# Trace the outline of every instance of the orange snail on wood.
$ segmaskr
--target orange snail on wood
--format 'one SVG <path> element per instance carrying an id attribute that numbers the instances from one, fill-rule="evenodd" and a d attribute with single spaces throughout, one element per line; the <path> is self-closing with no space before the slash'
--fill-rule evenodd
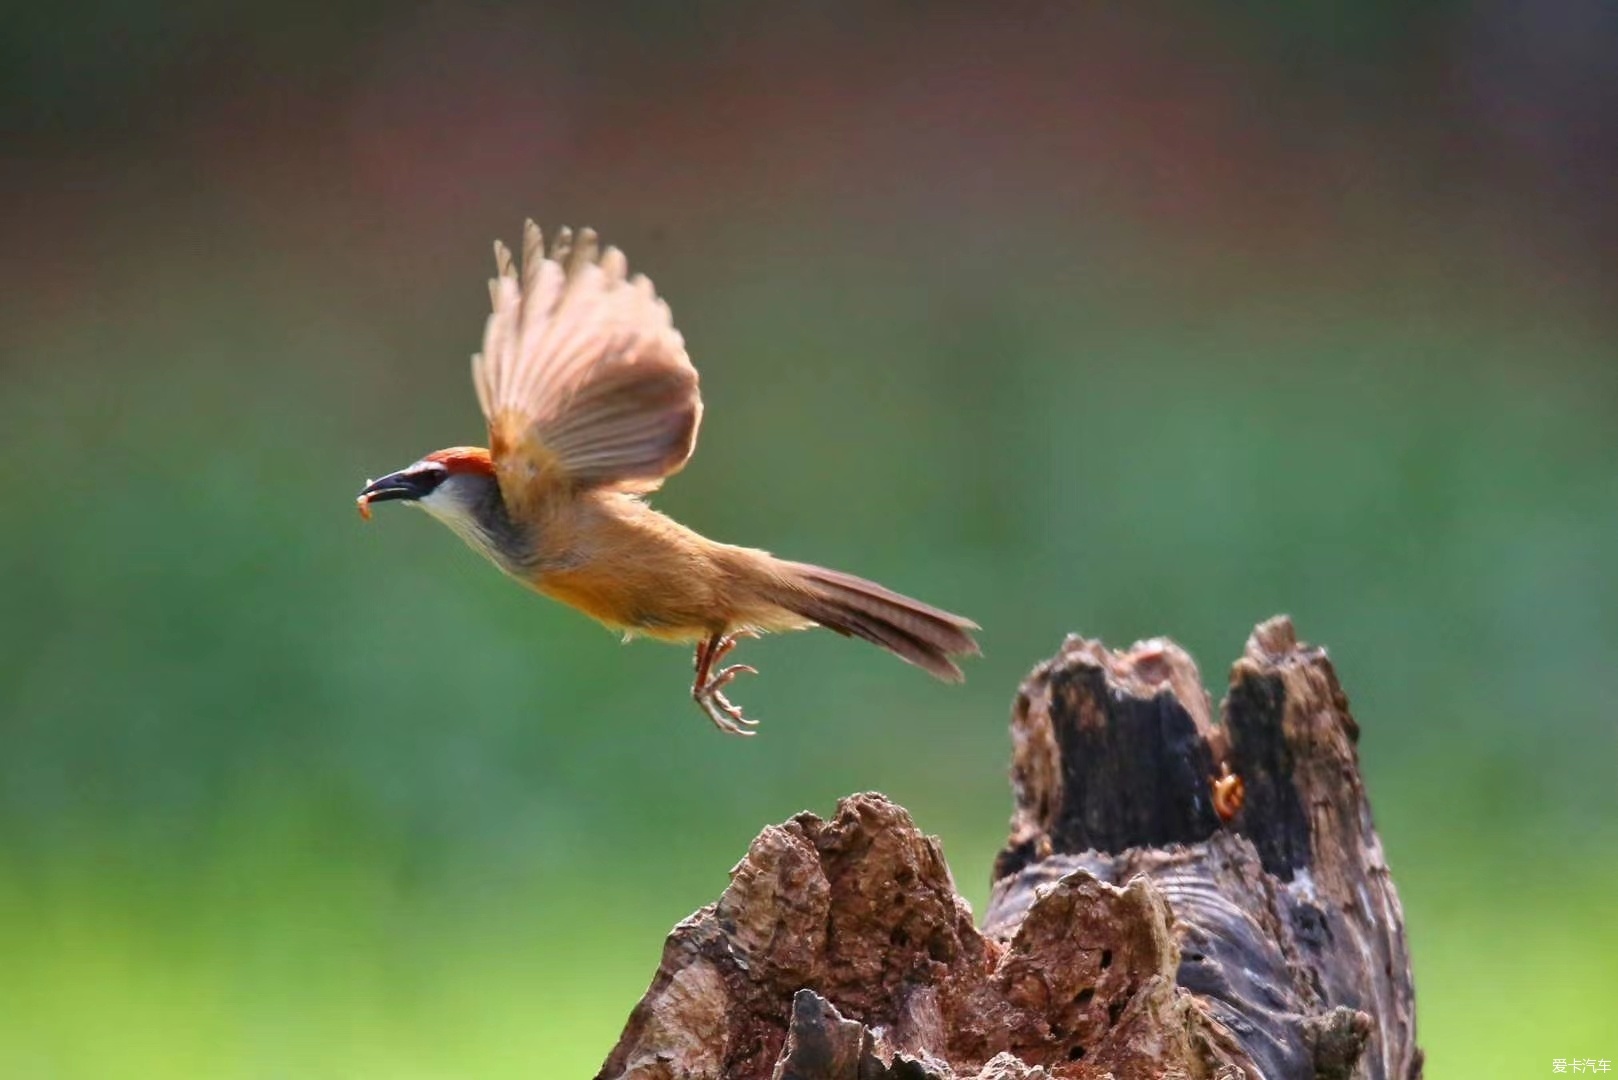
<path id="1" fill-rule="evenodd" d="M 1232 772 L 1227 762 L 1221 762 L 1221 773 L 1212 782 L 1213 804 L 1215 810 L 1222 822 L 1230 822 L 1242 809 L 1245 796 L 1245 785 L 1239 776 Z"/>

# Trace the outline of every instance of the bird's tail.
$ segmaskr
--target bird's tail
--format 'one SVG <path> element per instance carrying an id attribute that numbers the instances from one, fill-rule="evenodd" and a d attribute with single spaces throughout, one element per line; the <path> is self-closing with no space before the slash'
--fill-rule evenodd
<path id="1" fill-rule="evenodd" d="M 951 656 L 978 655 L 981 649 L 969 632 L 980 628 L 974 622 L 902 595 L 857 576 L 809 564 L 777 560 L 775 568 L 785 586 L 775 602 L 804 618 L 844 635 L 864 639 L 948 682 L 962 682 L 963 674 Z"/>

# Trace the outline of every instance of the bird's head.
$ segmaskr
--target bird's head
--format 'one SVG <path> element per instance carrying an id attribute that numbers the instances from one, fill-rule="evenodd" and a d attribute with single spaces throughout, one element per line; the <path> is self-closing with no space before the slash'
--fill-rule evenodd
<path id="1" fill-rule="evenodd" d="M 373 502 L 400 501 L 418 507 L 444 523 L 479 551 L 493 556 L 509 528 L 489 452 L 483 448 L 460 447 L 437 451 L 404 468 L 367 483 L 356 499 L 361 516 L 369 520 Z"/>

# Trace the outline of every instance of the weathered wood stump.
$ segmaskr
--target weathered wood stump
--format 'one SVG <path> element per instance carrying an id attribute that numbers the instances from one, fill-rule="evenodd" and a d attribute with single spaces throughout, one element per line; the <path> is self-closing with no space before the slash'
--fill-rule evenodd
<path id="1" fill-rule="evenodd" d="M 876 793 L 848 797 L 830 821 L 805 813 L 759 834 L 720 899 L 679 924 L 667 940 L 659 970 L 597 1078 L 769 1080 L 1012 1080 L 1016 1078 L 1353 1078 L 1416 1080 L 1422 1071 L 1402 913 L 1372 822 L 1355 751 L 1358 729 L 1325 652 L 1297 643 L 1290 622 L 1280 617 L 1257 627 L 1233 672 L 1219 727 L 1190 656 L 1167 640 L 1143 642 L 1120 654 L 1075 636 L 1025 680 L 1013 712 L 1015 814 L 981 931 L 956 891 L 937 840 L 921 834 L 905 811 Z M 1243 806 L 1213 797 L 1222 764 L 1246 787 Z"/>

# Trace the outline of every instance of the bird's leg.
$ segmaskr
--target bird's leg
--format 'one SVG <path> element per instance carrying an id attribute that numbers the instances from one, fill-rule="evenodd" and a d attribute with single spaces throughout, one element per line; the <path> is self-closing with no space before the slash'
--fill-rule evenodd
<path id="1" fill-rule="evenodd" d="M 758 636 L 750 630 L 739 630 L 730 634 L 716 633 L 697 645 L 695 656 L 695 677 L 691 696 L 718 729 L 727 733 L 739 735 L 752 735 L 758 722 L 745 717 L 740 707 L 732 704 L 721 690 L 741 673 L 757 673 L 756 668 L 743 664 L 733 664 L 715 671 L 715 667 L 735 648 L 739 636 Z"/>

